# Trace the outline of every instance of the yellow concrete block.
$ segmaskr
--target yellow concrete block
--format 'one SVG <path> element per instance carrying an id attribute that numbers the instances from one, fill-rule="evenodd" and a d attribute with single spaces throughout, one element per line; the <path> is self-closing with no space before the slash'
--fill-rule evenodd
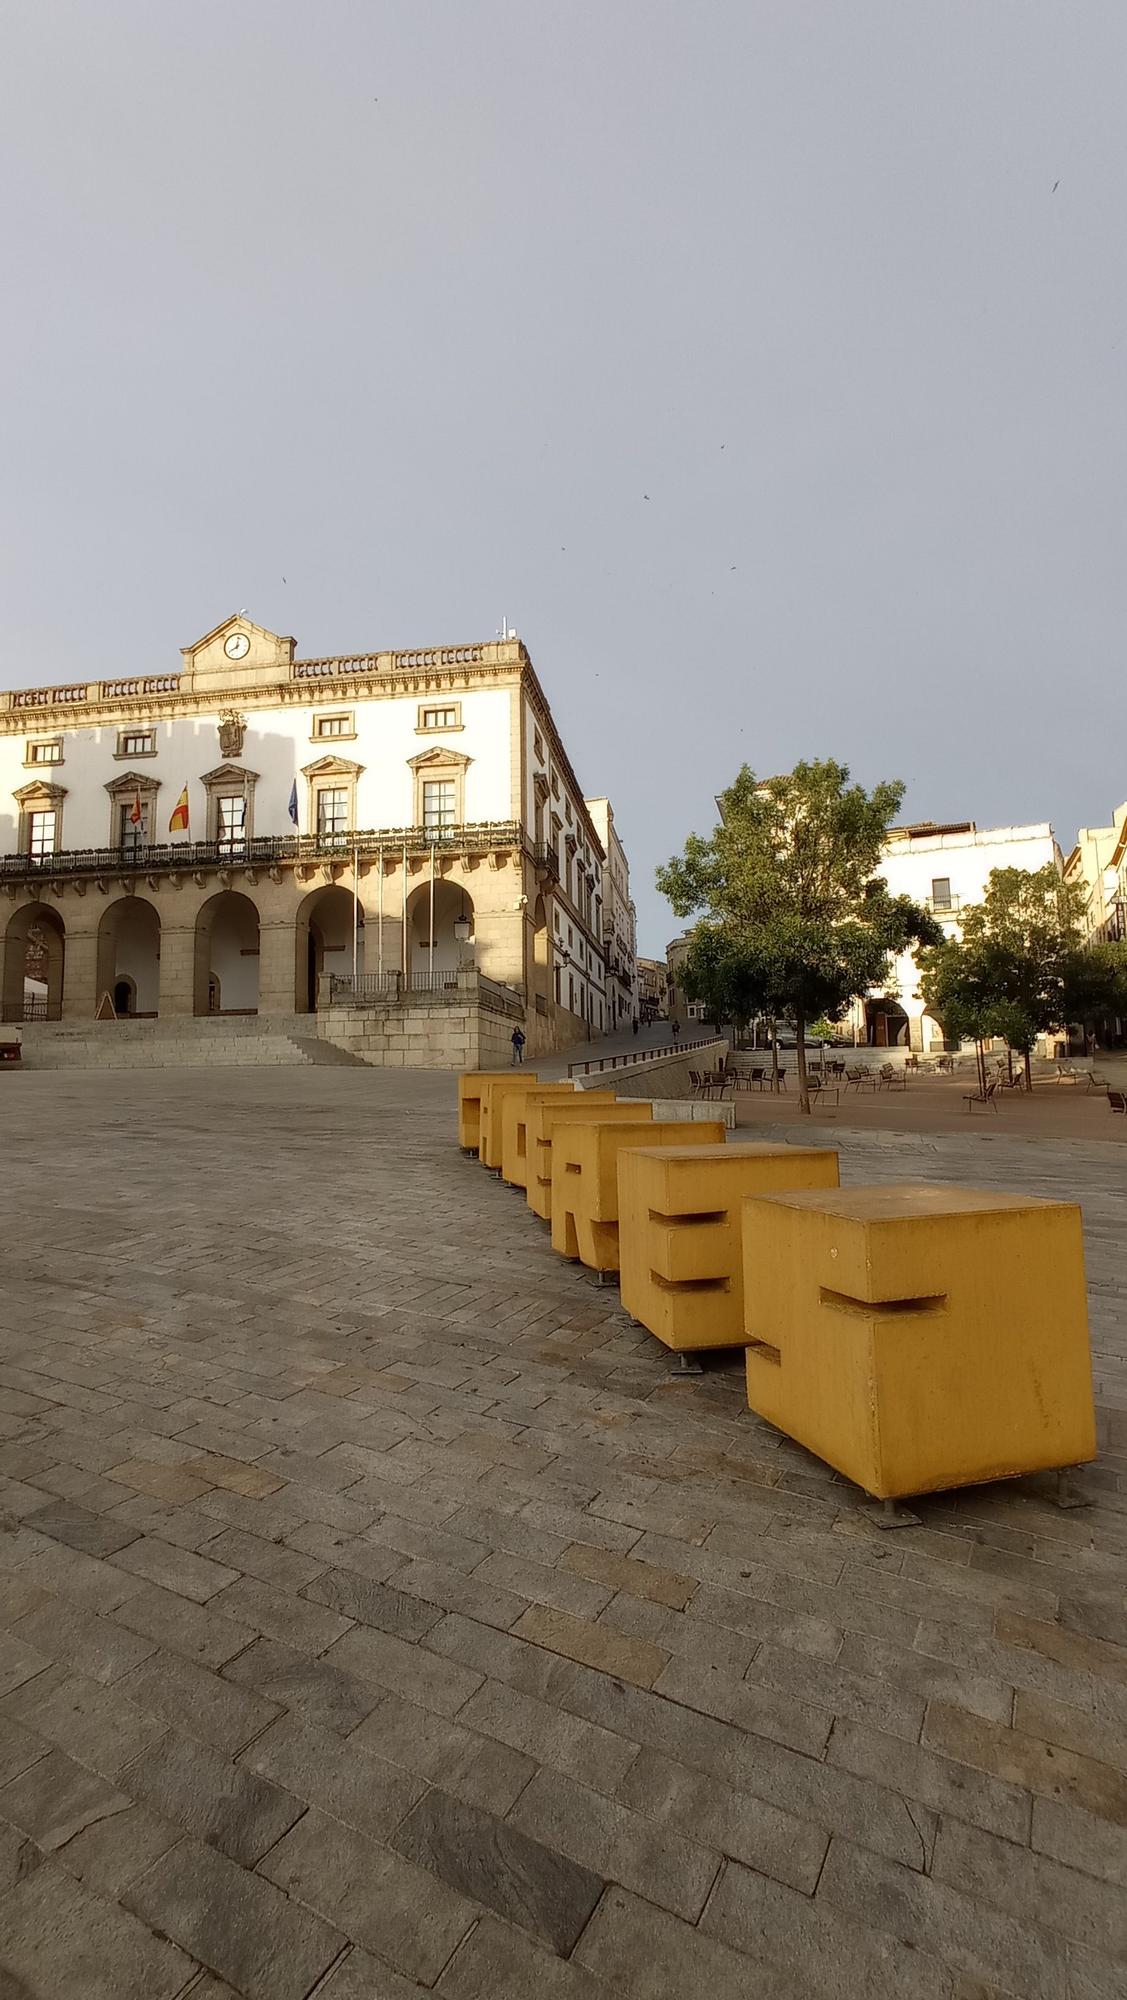
<path id="1" fill-rule="evenodd" d="M 743 1222 L 748 1345 L 748 1405 L 879 1499 L 894 1498 L 1070 1465 L 1092 1459 L 1096 1446 L 1080 1212 L 1074 1205 L 950 1186 L 915 1184 L 777 1195 L 744 1201 Z"/>
<path id="2" fill-rule="evenodd" d="M 514 1091 L 524 1093 L 538 1083 L 538 1075 L 517 1068 L 509 1071 L 486 1074 L 479 1078 L 479 1134 L 478 1155 L 480 1163 L 492 1169 L 499 1169 L 501 1162 L 501 1132 L 500 1107 L 505 1095 Z"/>
<path id="3" fill-rule="evenodd" d="M 581 1261 L 589 1268 L 606 1273 L 619 1270 L 618 1164 L 621 1151 L 631 1147 L 691 1149 L 724 1144 L 725 1128 L 721 1121 L 679 1122 L 641 1122 L 636 1119 L 611 1123 L 568 1121 L 556 1129 L 552 1162 L 552 1246 L 563 1256 Z"/>
<path id="4" fill-rule="evenodd" d="M 618 1185 L 621 1301 L 625 1311 L 675 1351 L 745 1345 L 744 1291 L 742 1245 L 742 1201 L 747 1196 L 791 1189 L 836 1188 L 839 1182 L 838 1155 L 834 1149 L 784 1145 L 748 1144 L 697 1147 L 681 1144 L 652 1150 L 645 1146 L 623 1151 L 618 1162 Z"/>
<path id="5" fill-rule="evenodd" d="M 458 1079 L 458 1143 L 465 1151 L 478 1152 L 480 1142 L 480 1109 L 483 1084 L 496 1082 L 505 1073 L 489 1071 L 485 1072 L 463 1072 Z M 536 1084 L 536 1073 L 519 1071 L 507 1079 L 511 1082 L 519 1082 L 526 1085 Z"/>
<path id="6" fill-rule="evenodd" d="M 612 1122 L 619 1120 L 652 1121 L 652 1107 L 645 1103 L 616 1101 L 613 1090 L 577 1092 L 574 1100 L 550 1100 L 529 1106 L 526 1135 L 530 1163 L 526 1188 L 527 1205 L 542 1219 L 549 1220 L 552 1212 L 552 1156 L 555 1131 L 561 1123 L 576 1119 Z"/>
<path id="7" fill-rule="evenodd" d="M 527 1187 L 528 1169 L 527 1109 L 530 1103 L 563 1098 L 568 1101 L 578 1095 L 573 1084 L 568 1082 L 540 1085 L 534 1082 L 523 1092 L 512 1090 L 504 1093 L 500 1100 L 501 1140 L 501 1177 L 509 1184 L 523 1189 Z"/>

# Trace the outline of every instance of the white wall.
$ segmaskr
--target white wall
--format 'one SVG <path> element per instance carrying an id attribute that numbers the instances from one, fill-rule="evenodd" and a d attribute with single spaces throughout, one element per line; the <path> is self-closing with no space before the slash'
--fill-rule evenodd
<path id="1" fill-rule="evenodd" d="M 33 714 L 26 717 L 26 734 L 0 737 L 0 852 L 15 852 L 19 809 L 11 794 L 38 780 L 65 788 L 60 845 L 69 848 L 102 848 L 118 842 L 105 785 L 131 771 L 160 782 L 152 838 L 169 840 L 168 821 L 186 781 L 189 786 L 192 838 L 207 838 L 206 795 L 200 777 L 228 760 L 259 774 L 254 794 L 254 833 L 261 837 L 293 834 L 288 808 L 291 787 L 297 778 L 301 833 L 308 832 L 307 785 L 302 768 L 330 754 L 364 766 L 358 785 L 357 822 L 364 831 L 415 824 L 415 776 L 408 761 L 434 748 L 448 748 L 471 759 L 465 775 L 465 817 L 469 822 L 511 819 L 510 690 L 486 689 L 433 698 L 435 705 L 455 700 L 461 705 L 462 729 L 446 733 L 418 733 L 419 697 L 335 700 L 327 687 L 316 702 L 293 702 L 269 708 L 241 707 L 247 726 L 241 758 L 226 760 L 219 751 L 218 712 L 156 722 L 157 756 L 131 760 L 116 758 L 119 724 L 64 729 L 63 764 L 30 768 L 23 763 L 26 740 L 58 733 L 53 727 L 35 728 Z M 356 739 L 313 739 L 313 716 L 343 709 L 356 712 Z"/>
<path id="2" fill-rule="evenodd" d="M 926 908 L 934 881 L 948 878 L 953 907 L 949 917 L 934 911 L 947 935 L 960 936 L 959 912 L 964 906 L 982 901 L 992 870 L 1010 867 L 1033 872 L 1048 864 L 1060 865 L 1059 851 L 1050 824 L 1042 823 L 1028 826 L 988 829 L 889 843 L 880 866 L 892 895 L 906 895 Z M 878 991 L 898 999 L 910 1021 L 921 1021 L 926 1009 L 919 992 L 919 972 L 914 955 L 909 952 L 897 957 L 887 985 Z M 942 1038 L 928 1020 L 924 1046 Z"/>

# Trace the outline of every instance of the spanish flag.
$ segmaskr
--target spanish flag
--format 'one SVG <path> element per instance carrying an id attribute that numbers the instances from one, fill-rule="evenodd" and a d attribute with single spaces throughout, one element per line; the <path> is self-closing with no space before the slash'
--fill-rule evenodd
<path id="1" fill-rule="evenodd" d="M 130 815 L 130 819 L 133 825 L 138 826 L 143 823 L 143 810 L 138 786 L 135 792 L 135 796 Z"/>
<path id="2" fill-rule="evenodd" d="M 173 811 L 169 823 L 169 832 L 190 832 L 189 797 L 187 784 L 185 785 Z"/>

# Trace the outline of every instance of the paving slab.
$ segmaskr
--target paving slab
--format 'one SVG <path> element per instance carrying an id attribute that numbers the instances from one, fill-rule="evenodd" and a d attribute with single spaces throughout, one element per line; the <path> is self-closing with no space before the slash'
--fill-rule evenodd
<path id="1" fill-rule="evenodd" d="M 849 1485 L 747 1411 L 739 1356 L 708 1357 L 700 1378 L 671 1381 L 667 1357 L 455 1143 L 453 1079 L 435 1073 L 233 1066 L 211 1073 L 38 1071 L 5 1079 L 7 1184 L 0 1303 L 0 1955 L 7 1977 L 56 2000 L 95 1999 L 402 2000 L 425 1990 L 444 2000 L 666 2000 L 671 1990 L 778 2000 L 857 1990 L 878 2000 L 1119 1999 L 1127 1969 L 1122 1900 L 1127 1881 L 1127 1284 L 1120 1273 L 1127 1151 L 1089 1106 L 1011 1108 L 970 1133 L 922 1092 L 803 1131 L 792 1108 L 740 1104 L 741 1133 L 835 1145 L 846 1185 L 929 1179 L 1078 1200 L 1083 1208 L 1101 1457 L 1077 1480 L 1090 1505 L 1065 1514 L 1035 1478 L 920 1500 L 918 1529 L 878 1535 Z M 106 1186 L 107 1132 L 129 1133 Z"/>

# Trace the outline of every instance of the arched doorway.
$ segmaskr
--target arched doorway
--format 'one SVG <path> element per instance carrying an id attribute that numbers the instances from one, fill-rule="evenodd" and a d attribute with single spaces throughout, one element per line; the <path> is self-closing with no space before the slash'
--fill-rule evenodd
<path id="1" fill-rule="evenodd" d="M 4 942 L 3 993 L 2 1013 L 4 1021 L 57 1020 L 61 1017 L 65 952 L 65 926 L 59 912 L 42 902 L 33 902 L 16 911 L 7 924 Z"/>
<path id="2" fill-rule="evenodd" d="M 543 897 L 538 894 L 534 909 L 533 956 L 532 979 L 533 1003 L 536 1013 L 545 1016 L 549 1014 L 552 985 L 551 946 L 551 934 Z"/>
<path id="3" fill-rule="evenodd" d="M 127 895 L 116 899 L 103 913 L 99 926 L 97 945 L 97 1003 L 108 993 L 117 1015 L 157 1016 L 159 1005 L 160 951 L 160 919 L 155 906 L 142 897 Z"/>
<path id="4" fill-rule="evenodd" d="M 259 921 L 256 905 L 241 892 L 221 891 L 203 904 L 196 919 L 193 1006 L 194 1014 L 256 1014 L 258 1009 L 259 975 Z"/>
<path id="5" fill-rule="evenodd" d="M 432 927 L 432 885 L 429 878 L 417 886 L 408 899 L 407 914 L 408 979 L 411 984 L 421 988 L 430 983 L 453 985 L 459 970 L 473 967 L 475 960 L 475 918 L 472 898 L 460 885 L 445 879 L 436 879 L 433 884 L 433 932 Z"/>
<path id="6" fill-rule="evenodd" d="M 865 1001 L 866 1017 L 866 1037 L 869 1046 L 882 1047 L 907 1047 L 909 1043 L 909 1022 L 907 1014 L 898 1001 L 886 996 Z"/>
<path id="7" fill-rule="evenodd" d="M 365 971 L 365 931 L 363 907 L 350 889 L 332 883 L 310 893 L 298 908 L 295 931 L 295 1003 L 297 1012 L 316 1012 L 319 981 L 322 975 L 352 976 L 355 932 L 355 965 L 358 975 Z"/>

